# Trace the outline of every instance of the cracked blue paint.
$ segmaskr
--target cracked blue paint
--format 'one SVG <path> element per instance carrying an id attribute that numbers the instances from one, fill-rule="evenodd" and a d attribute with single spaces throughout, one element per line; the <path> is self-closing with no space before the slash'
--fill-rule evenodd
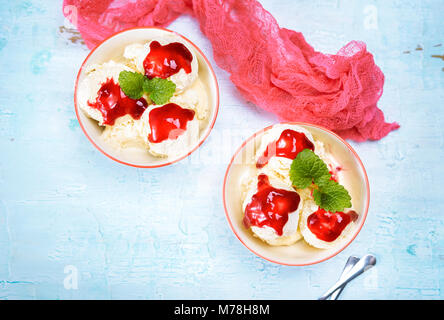
<path id="1" fill-rule="evenodd" d="M 44 50 L 37 53 L 32 57 L 31 64 L 32 72 L 35 74 L 39 74 L 45 71 L 45 70 L 49 64 L 52 56 L 51 52 L 47 50 Z"/>

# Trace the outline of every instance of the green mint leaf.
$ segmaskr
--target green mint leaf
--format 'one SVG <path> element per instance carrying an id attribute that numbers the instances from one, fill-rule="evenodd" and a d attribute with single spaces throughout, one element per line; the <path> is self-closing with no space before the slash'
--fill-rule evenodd
<path id="1" fill-rule="evenodd" d="M 318 186 L 313 191 L 313 197 L 317 205 L 326 210 L 332 212 L 342 211 L 346 208 L 351 208 L 351 198 L 347 190 L 342 185 L 331 179 L 331 175 L 327 166 L 322 159 L 309 149 L 305 149 L 299 153 L 292 163 L 290 171 L 290 178 L 293 184 L 296 188 L 303 189 L 309 187 L 314 183 Z"/>
<path id="2" fill-rule="evenodd" d="M 151 79 L 145 78 L 143 85 L 143 90 L 148 93 L 151 100 L 157 105 L 161 105 L 167 103 L 174 93 L 176 89 L 176 85 L 172 81 L 165 79 L 159 78 L 155 78 Z"/>
<path id="3" fill-rule="evenodd" d="M 140 99 L 143 94 L 143 87 L 145 76 L 141 73 L 126 71 L 121 71 L 119 75 L 119 84 L 121 88 L 125 95 L 133 99 Z"/>
<path id="4" fill-rule="evenodd" d="M 351 198 L 347 190 L 341 185 L 335 181 L 325 176 L 317 180 L 318 189 L 313 189 L 313 196 L 316 203 L 322 208 L 328 211 L 333 212 L 343 211 L 346 208 L 351 208 Z"/>
<path id="5" fill-rule="evenodd" d="M 331 177 L 327 165 L 312 151 L 308 149 L 305 149 L 299 153 L 292 163 L 290 171 L 290 178 L 294 186 L 300 189 L 303 189 L 308 187 L 314 182 L 325 176 Z"/>

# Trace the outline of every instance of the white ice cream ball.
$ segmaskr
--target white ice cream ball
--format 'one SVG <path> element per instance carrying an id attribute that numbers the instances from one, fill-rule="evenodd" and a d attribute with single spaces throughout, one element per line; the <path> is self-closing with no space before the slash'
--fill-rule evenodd
<path id="1" fill-rule="evenodd" d="M 77 96 L 77 101 L 81 110 L 89 117 L 99 122 L 99 125 L 103 125 L 103 115 L 99 110 L 88 105 L 88 102 L 95 103 L 98 93 L 102 85 L 108 80 L 113 79 L 116 84 L 118 84 L 119 75 L 121 71 L 133 71 L 131 68 L 123 64 L 114 62 L 112 59 L 111 61 L 100 64 L 95 64 L 88 67 L 85 71 L 85 77 L 79 85 Z"/>
<path id="2" fill-rule="evenodd" d="M 320 239 L 309 229 L 308 224 L 308 219 L 310 215 L 317 211 L 320 207 L 311 199 L 304 202 L 304 206 L 302 210 L 300 222 L 299 224 L 300 230 L 305 241 L 310 245 L 317 248 L 322 249 L 328 249 L 333 248 L 339 245 L 349 238 L 350 233 L 351 233 L 355 226 L 355 224 L 352 219 L 349 224 L 344 228 L 339 236 L 335 240 L 330 242 Z"/>
<path id="3" fill-rule="evenodd" d="M 151 132 L 150 121 L 150 112 L 156 109 L 165 106 L 163 105 L 155 105 L 146 109 L 138 123 L 138 129 L 140 134 L 148 147 L 148 151 L 153 155 L 157 157 L 176 157 L 184 155 L 190 151 L 198 143 L 199 137 L 199 120 L 195 117 L 191 120 L 187 122 L 186 130 L 174 139 L 168 139 L 155 143 L 151 142 L 148 138 Z M 182 108 L 189 109 L 188 105 L 181 105 Z"/>
<path id="4" fill-rule="evenodd" d="M 334 172 L 338 166 L 337 162 L 331 154 L 327 152 L 327 149 L 322 141 L 316 140 L 313 137 L 308 131 L 299 126 L 289 125 L 277 125 L 272 129 L 265 133 L 261 141 L 260 147 L 256 153 L 255 161 L 257 161 L 264 153 L 269 144 L 278 140 L 282 132 L 287 129 L 290 129 L 295 131 L 304 133 L 309 140 L 314 144 L 314 153 L 320 157 L 326 164 L 329 170 Z M 267 175 L 283 180 L 287 184 L 291 185 L 290 170 L 293 160 L 285 157 L 273 156 L 268 161 L 268 163 L 259 170 Z M 339 182 L 342 180 L 338 177 Z"/>
<path id="5" fill-rule="evenodd" d="M 122 149 L 131 147 L 138 148 L 144 148 L 145 146 L 144 140 L 142 138 L 138 129 L 138 125 L 137 123 L 141 120 L 135 120 L 129 115 L 125 115 L 125 116 L 118 118 L 113 126 L 106 125 L 101 135 L 102 139 L 117 149 Z"/>
<path id="6" fill-rule="evenodd" d="M 186 104 L 196 112 L 196 117 L 200 120 L 204 120 L 208 118 L 209 114 L 209 104 L 208 95 L 204 85 L 200 79 L 197 79 L 189 88 L 184 91 L 173 96 L 170 100 L 170 102 L 175 103 L 179 105 Z"/>
<path id="7" fill-rule="evenodd" d="M 198 62 L 197 57 L 193 49 L 186 42 L 181 39 L 176 38 L 167 36 L 163 37 L 158 39 L 154 39 L 145 44 L 137 43 L 126 46 L 124 50 L 124 57 L 130 61 L 139 72 L 145 74 L 143 63 L 150 51 L 150 46 L 153 41 L 157 41 L 162 45 L 166 45 L 170 43 L 177 42 L 181 43 L 189 50 L 192 55 L 191 68 L 191 72 L 187 73 L 182 67 L 178 72 L 166 79 L 168 79 L 176 84 L 176 92 L 181 92 L 191 86 L 198 77 Z"/>
<path id="8" fill-rule="evenodd" d="M 301 197 L 297 210 L 289 213 L 288 220 L 284 226 L 282 235 L 278 235 L 274 229 L 268 226 L 259 227 L 255 226 L 251 226 L 251 229 L 254 235 L 264 241 L 273 246 L 281 246 L 294 244 L 302 238 L 298 228 L 300 212 L 303 205 L 303 198 Z M 245 197 L 242 207 L 244 214 L 247 206 L 251 201 L 253 197 L 258 191 L 257 187 L 258 179 L 258 175 L 243 185 L 245 189 L 244 191 Z M 269 182 L 272 187 L 289 191 L 296 192 L 291 186 L 276 178 L 269 176 Z"/>
<path id="9" fill-rule="evenodd" d="M 272 143 L 276 142 L 280 137 L 283 131 L 288 129 L 305 134 L 306 137 L 315 145 L 315 141 L 313 137 L 310 132 L 303 128 L 297 125 L 279 124 L 274 126 L 263 134 L 260 145 L 255 155 L 255 162 L 257 162 L 264 154 L 268 146 Z M 291 185 L 290 175 L 289 174 L 291 165 L 293 160 L 285 157 L 278 156 L 274 156 L 269 159 L 267 164 L 260 170 L 267 175 L 284 181 L 286 184 Z"/>
<path id="10" fill-rule="evenodd" d="M 273 143 L 279 139 L 283 131 L 287 130 L 287 129 L 302 133 L 306 136 L 308 140 L 315 144 L 315 141 L 312 135 L 309 131 L 302 127 L 297 125 L 285 124 L 278 124 L 264 132 L 261 138 L 261 142 L 259 147 L 256 153 L 256 162 L 264 154 L 269 144 Z"/>

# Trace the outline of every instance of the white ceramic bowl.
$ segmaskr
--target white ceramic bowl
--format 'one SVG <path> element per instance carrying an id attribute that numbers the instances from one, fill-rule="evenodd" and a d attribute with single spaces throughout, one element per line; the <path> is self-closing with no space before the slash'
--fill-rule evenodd
<path id="1" fill-rule="evenodd" d="M 336 255 L 351 243 L 357 235 L 362 227 L 367 216 L 370 195 L 368 178 L 364 166 L 356 153 L 350 145 L 336 134 L 324 128 L 312 124 L 291 122 L 287 124 L 298 125 L 308 130 L 316 140 L 322 141 L 342 168 L 341 173 L 345 186 L 352 198 L 353 207 L 359 215 L 355 227 L 347 239 L 339 245 L 330 249 L 318 249 L 310 246 L 303 240 L 289 246 L 270 246 L 253 235 L 252 231 L 245 228 L 243 224 L 242 199 L 242 180 L 247 175 L 252 176 L 255 170 L 254 163 L 254 155 L 260 144 L 263 133 L 273 127 L 268 127 L 258 132 L 244 142 L 234 155 L 226 171 L 223 189 L 223 199 L 226 216 L 233 231 L 239 240 L 252 252 L 268 261 L 284 265 L 300 266 L 318 263 L 326 260 Z"/>
<path id="2" fill-rule="evenodd" d="M 208 136 L 214 125 L 217 116 L 219 105 L 219 92 L 217 80 L 214 72 L 208 60 L 199 48 L 189 40 L 181 35 L 166 29 L 155 27 L 148 27 L 144 28 L 133 28 L 119 32 L 106 39 L 90 52 L 84 61 L 78 73 L 75 86 L 74 101 L 76 114 L 81 127 L 86 136 L 97 149 L 110 158 L 120 163 L 136 167 L 151 168 L 165 166 L 178 161 L 186 157 L 198 148 Z M 85 77 L 84 71 L 91 64 L 103 63 L 107 61 L 122 56 L 125 46 L 134 43 L 145 43 L 150 40 L 165 36 L 165 35 L 177 37 L 193 48 L 197 57 L 199 66 L 199 76 L 206 87 L 209 100 L 210 109 L 209 116 L 205 124 L 200 133 L 200 138 L 196 144 L 190 147 L 190 149 L 187 153 L 174 158 L 170 157 L 166 158 L 158 158 L 151 155 L 147 150 L 140 149 L 125 149 L 119 150 L 109 145 L 100 138 L 103 128 L 98 126 L 97 122 L 87 117 L 82 110 L 79 109 L 77 101 L 77 92 L 78 86 Z"/>

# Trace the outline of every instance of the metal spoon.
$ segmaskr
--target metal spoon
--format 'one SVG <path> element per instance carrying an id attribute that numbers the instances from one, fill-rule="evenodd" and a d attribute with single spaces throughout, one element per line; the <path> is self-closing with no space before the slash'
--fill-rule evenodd
<path id="1" fill-rule="evenodd" d="M 360 260 L 358 257 L 354 256 L 350 256 L 347 261 L 345 265 L 342 273 L 339 279 L 340 280 L 344 279 L 347 274 L 356 263 Z M 345 286 L 346 285 L 344 285 L 331 294 L 331 296 L 327 299 L 330 300 L 337 300 L 339 296 L 343 290 Z"/>
<path id="2" fill-rule="evenodd" d="M 319 298 L 319 300 L 325 300 L 334 292 L 338 289 L 346 284 L 376 264 L 376 258 L 372 255 L 366 255 L 360 259 L 351 269 L 344 277 L 344 279 L 341 279 L 336 282 L 324 295 Z"/>

